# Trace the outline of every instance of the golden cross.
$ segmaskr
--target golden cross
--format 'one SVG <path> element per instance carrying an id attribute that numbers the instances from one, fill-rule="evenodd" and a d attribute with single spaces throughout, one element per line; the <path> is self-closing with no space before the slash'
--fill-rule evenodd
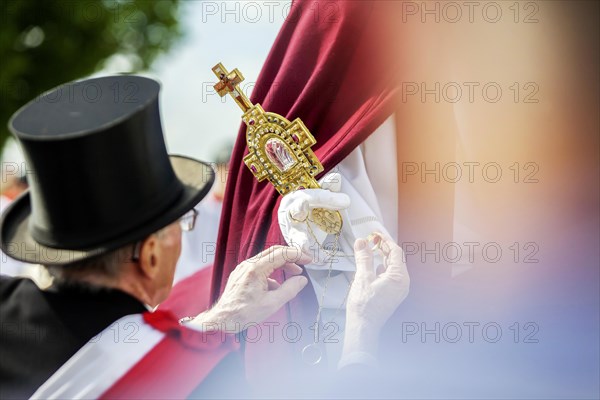
<path id="1" fill-rule="evenodd" d="M 242 82 L 244 78 L 240 71 L 236 67 L 230 74 L 220 62 L 212 70 L 219 79 L 218 83 L 214 85 L 214 88 L 221 97 L 225 96 L 228 92 L 233 97 L 236 102 L 242 109 L 245 112 L 252 107 L 252 103 L 249 100 L 239 88 L 237 85 Z"/>
<path id="2" fill-rule="evenodd" d="M 323 171 L 323 167 L 315 155 L 311 148 L 316 142 L 313 136 L 303 122 L 298 118 L 291 122 L 281 115 L 270 112 L 265 112 L 260 104 L 253 105 L 237 85 L 245 79 L 238 69 L 229 72 L 220 62 L 212 70 L 220 81 L 213 86 L 221 97 L 228 93 L 232 96 L 243 112 L 242 119 L 246 125 L 246 139 L 249 153 L 244 157 L 244 162 L 259 181 L 267 179 L 273 184 L 281 195 L 300 189 L 321 188 L 314 177 Z M 329 233 L 340 233 L 342 225 L 342 220 L 339 212 L 322 209 L 315 209 L 312 213 L 313 221 L 323 230 Z"/>

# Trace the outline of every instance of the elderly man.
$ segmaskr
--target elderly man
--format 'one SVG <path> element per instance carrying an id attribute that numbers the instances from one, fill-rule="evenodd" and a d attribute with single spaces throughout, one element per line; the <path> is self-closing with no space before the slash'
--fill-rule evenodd
<path id="1" fill-rule="evenodd" d="M 1 398 L 26 397 L 171 397 L 187 397 L 227 354 L 238 347 L 234 336 L 250 323 L 258 323 L 282 307 L 308 283 L 299 265 L 312 261 L 294 247 L 274 246 L 241 263 L 231 276 L 219 301 L 209 310 L 182 324 L 166 311 L 150 312 L 169 295 L 181 246 L 181 233 L 195 228 L 197 214 L 192 207 L 207 194 L 215 176 L 209 165 L 186 157 L 167 154 L 160 122 L 158 102 L 159 84 L 151 79 L 134 76 L 116 76 L 74 82 L 58 87 L 21 108 L 8 124 L 20 143 L 32 173 L 30 191 L 18 198 L 4 214 L 0 226 L 1 249 L 13 259 L 45 265 L 54 278 L 54 285 L 43 291 L 28 279 L 0 278 L 1 317 L 0 384 Z M 349 297 L 347 322 L 357 334 L 344 345 L 347 356 L 364 353 L 373 345 L 381 321 L 372 322 L 372 315 L 384 316 L 394 310 L 404 297 L 407 281 L 399 247 L 387 244 L 388 270 L 377 278 L 373 271 L 372 253 L 363 239 L 356 242 L 358 275 Z M 277 268 L 285 271 L 287 278 L 281 285 L 269 277 Z"/>

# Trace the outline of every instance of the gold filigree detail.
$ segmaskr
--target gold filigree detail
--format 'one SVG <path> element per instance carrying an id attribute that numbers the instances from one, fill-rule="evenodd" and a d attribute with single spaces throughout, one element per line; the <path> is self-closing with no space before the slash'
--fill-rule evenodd
<path id="1" fill-rule="evenodd" d="M 315 188 L 321 188 L 314 177 L 323 171 L 323 167 L 311 148 L 317 142 L 303 122 L 298 118 L 291 122 L 281 115 L 265 111 L 259 103 L 253 105 L 238 86 L 245 79 L 237 68 L 230 72 L 220 63 L 212 69 L 219 80 L 214 86 L 215 90 L 222 97 L 229 93 L 234 99 L 243 112 L 242 119 L 246 126 L 246 139 L 249 152 L 244 158 L 245 163 L 259 182 L 268 179 L 282 196 L 296 190 Z M 319 228 L 328 233 L 333 234 L 341 232 L 342 226 L 342 219 L 339 212 L 322 209 L 314 209 L 311 215 L 314 222 Z"/>

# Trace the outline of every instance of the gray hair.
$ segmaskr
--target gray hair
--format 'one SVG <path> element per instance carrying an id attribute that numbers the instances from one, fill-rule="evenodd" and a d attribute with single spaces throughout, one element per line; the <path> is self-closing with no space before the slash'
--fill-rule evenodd
<path id="1" fill-rule="evenodd" d="M 91 276 L 99 277 L 111 280 L 117 279 L 122 271 L 122 267 L 123 263 L 132 261 L 135 246 L 140 242 L 135 242 L 112 251 L 95 256 L 85 260 L 63 265 L 56 265 L 44 266 L 49 274 L 54 278 L 54 282 L 60 283 L 77 284 L 81 284 L 85 282 L 85 278 Z M 164 233 L 168 225 L 152 234 L 160 238 L 164 236 Z"/>
<path id="2" fill-rule="evenodd" d="M 134 245 L 130 244 L 112 251 L 84 260 L 64 265 L 51 265 L 45 266 L 46 269 L 53 278 L 55 282 L 62 283 L 77 283 L 89 276 L 96 276 L 109 279 L 114 279 L 118 278 L 122 270 L 122 264 L 131 260 Z"/>

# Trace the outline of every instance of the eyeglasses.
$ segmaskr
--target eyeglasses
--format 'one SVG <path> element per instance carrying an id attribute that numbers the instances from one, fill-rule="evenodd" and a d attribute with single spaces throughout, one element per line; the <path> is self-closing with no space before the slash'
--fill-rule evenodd
<path id="1" fill-rule="evenodd" d="M 190 210 L 179 219 L 179 223 L 182 230 L 185 231 L 191 231 L 194 229 L 196 220 L 199 213 L 195 208 L 193 208 Z"/>
<path id="2" fill-rule="evenodd" d="M 179 218 L 178 222 L 182 230 L 183 231 L 188 232 L 193 230 L 195 226 L 196 220 L 199 213 L 195 208 L 193 208 L 187 212 L 181 217 Z M 133 253 L 131 257 L 132 261 L 138 261 L 140 256 L 141 246 L 144 240 L 139 240 L 141 241 L 136 242 L 133 249 Z"/>

